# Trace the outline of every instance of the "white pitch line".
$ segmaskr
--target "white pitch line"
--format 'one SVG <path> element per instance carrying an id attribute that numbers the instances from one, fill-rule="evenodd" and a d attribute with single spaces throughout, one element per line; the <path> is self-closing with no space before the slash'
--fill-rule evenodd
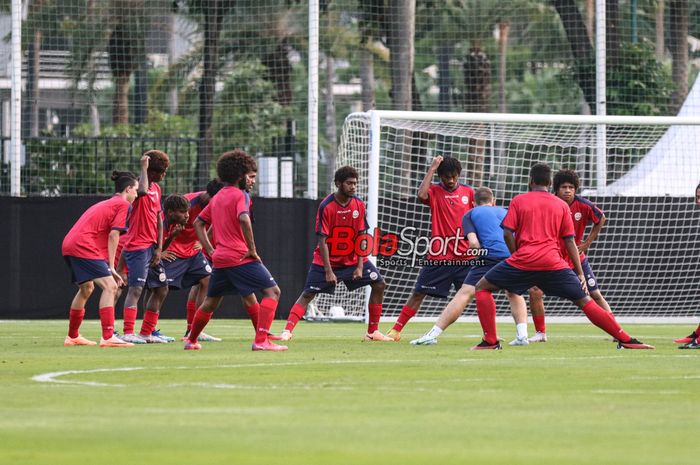
<path id="1" fill-rule="evenodd" d="M 85 374 L 106 372 L 136 371 L 146 369 L 143 367 L 125 367 L 123 368 L 108 368 L 88 370 L 72 370 L 56 372 L 52 372 L 33 376 L 32 380 L 40 382 L 63 384 L 73 384 L 91 386 L 126 386 L 122 384 L 116 384 L 82 381 L 69 381 L 57 379 L 59 377 L 74 374 Z"/>

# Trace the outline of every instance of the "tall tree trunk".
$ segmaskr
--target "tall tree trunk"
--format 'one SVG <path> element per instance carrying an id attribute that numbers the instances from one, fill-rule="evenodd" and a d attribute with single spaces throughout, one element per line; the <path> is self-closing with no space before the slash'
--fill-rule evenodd
<path id="1" fill-rule="evenodd" d="M 168 29 L 169 34 L 168 49 L 168 62 L 169 66 L 173 66 L 176 61 L 175 55 L 176 39 L 177 39 L 176 32 L 177 17 L 175 14 L 171 14 L 169 18 Z M 174 84 L 168 92 L 168 111 L 170 115 L 177 115 L 179 105 L 177 84 Z"/>
<path id="2" fill-rule="evenodd" d="M 451 111 L 451 88 L 450 65 L 450 61 L 453 50 L 452 44 L 447 42 L 440 45 L 438 49 L 438 84 L 439 92 L 438 107 L 440 111 L 447 112 Z"/>
<path id="3" fill-rule="evenodd" d="M 40 59 L 43 36 L 42 31 L 38 29 L 35 30 L 33 40 L 27 58 L 27 68 L 26 107 L 28 111 L 29 122 L 28 126 L 29 132 L 29 136 L 36 137 L 39 135 L 39 105 L 40 91 L 39 87 L 40 73 Z M 40 3 L 37 7 L 41 7 Z"/>
<path id="4" fill-rule="evenodd" d="M 574 74 L 586 100 L 591 109 L 595 109 L 596 100 L 595 79 L 595 66 L 593 50 L 590 39 L 588 35 L 585 22 L 579 10 L 575 0 L 551 0 L 559 15 L 572 51 L 574 67 Z"/>
<path id="5" fill-rule="evenodd" d="M 362 100 L 362 107 L 363 111 L 368 111 L 375 108 L 375 88 L 374 65 L 374 58 L 372 52 L 363 47 L 360 51 L 360 73 Z"/>
<path id="6" fill-rule="evenodd" d="M 688 20 L 689 8 L 688 0 L 669 0 L 668 5 L 670 34 L 668 46 L 672 57 L 672 78 L 677 86 L 672 98 L 672 112 L 676 114 L 684 102 L 688 92 L 688 30 L 689 24 Z"/>
<path id="7" fill-rule="evenodd" d="M 499 81 L 498 86 L 499 108 L 499 112 L 504 113 L 507 111 L 506 104 L 506 94 L 505 89 L 507 69 L 507 52 L 509 29 L 509 21 L 500 21 L 499 24 Z"/>
<path id="8" fill-rule="evenodd" d="M 619 14 L 619 0 L 606 0 L 606 58 L 607 66 L 612 69 L 620 65 L 619 60 L 621 39 L 619 23 L 620 19 Z"/>
<path id="9" fill-rule="evenodd" d="M 489 106 L 491 94 L 491 64 L 489 59 L 478 44 L 473 45 L 465 59 L 463 67 L 464 72 L 465 112 L 489 112 Z M 484 175 L 484 161 L 485 139 L 469 139 L 469 147 L 467 169 L 467 175 L 471 180 L 472 185 L 478 187 L 483 185 Z"/>
<path id="10" fill-rule="evenodd" d="M 204 187 L 209 179 L 214 157 L 213 117 L 214 109 L 216 79 L 218 68 L 218 60 L 220 41 L 220 34 L 223 21 L 223 15 L 222 0 L 210 0 L 210 6 L 205 10 L 204 19 L 204 67 L 199 92 L 200 97 L 199 114 L 199 136 L 200 142 L 197 166 L 197 188 Z M 235 136 L 230 133 L 230 137 Z"/>
<path id="11" fill-rule="evenodd" d="M 412 81 L 414 58 L 415 14 L 415 0 L 395 0 L 389 3 L 388 14 L 389 19 L 388 44 L 390 51 L 390 72 L 392 85 L 391 92 L 394 109 L 408 111 L 412 109 Z"/>
<path id="12" fill-rule="evenodd" d="M 326 83 L 325 134 L 328 145 L 327 151 L 328 155 L 328 172 L 326 181 L 326 185 L 331 186 L 333 185 L 334 174 L 336 169 L 336 112 L 334 95 L 333 90 L 334 61 L 329 52 L 326 56 Z"/>
<path id="13" fill-rule="evenodd" d="M 586 0 L 586 16 L 585 20 L 586 28 L 588 36 L 591 43 L 595 35 L 594 24 L 595 26 L 595 0 Z"/>
<path id="14" fill-rule="evenodd" d="M 657 0 L 657 8 L 655 16 L 655 26 L 656 38 L 655 49 L 656 57 L 658 61 L 662 61 L 664 57 L 665 49 L 665 39 L 664 35 L 665 31 L 664 16 L 664 8 L 665 0 Z"/>
<path id="15" fill-rule="evenodd" d="M 128 109 L 128 99 L 130 75 L 114 76 L 115 85 L 115 89 L 113 105 L 113 125 L 128 124 L 129 120 Z"/>
<path id="16" fill-rule="evenodd" d="M 141 59 L 141 64 L 135 73 L 134 93 L 133 106 L 134 124 L 144 124 L 147 122 L 148 108 L 148 63 L 145 56 Z"/>

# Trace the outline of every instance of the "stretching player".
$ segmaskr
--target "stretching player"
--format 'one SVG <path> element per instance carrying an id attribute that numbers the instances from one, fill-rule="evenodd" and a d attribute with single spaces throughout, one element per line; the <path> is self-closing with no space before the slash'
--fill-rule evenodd
<path id="1" fill-rule="evenodd" d="M 392 341 L 395 340 L 381 333 L 379 328 L 385 285 L 384 279 L 376 267 L 366 258 L 359 257 L 354 249 L 355 239 L 368 228 L 364 202 L 356 196 L 358 173 L 353 167 L 345 166 L 335 171 L 334 180 L 337 191 L 324 199 L 319 206 L 316 219 L 316 232 L 318 239 L 304 289 L 290 311 L 288 319 L 280 338 L 285 341 L 292 339 L 292 332 L 298 322 L 305 314 L 308 304 L 320 293 L 334 294 L 337 282 L 342 281 L 350 291 L 369 285 L 371 289 L 368 308 L 369 312 L 369 324 L 364 340 L 369 341 Z M 352 244 L 351 249 L 336 247 L 338 238 L 342 234 L 346 241 L 344 245 Z"/>
<path id="2" fill-rule="evenodd" d="M 139 180 L 139 196 L 135 202 L 125 245 L 122 252 L 128 271 L 128 291 L 125 299 L 123 315 L 124 323 L 122 340 L 134 343 L 163 343 L 167 340 L 152 334 L 155 329 L 159 315 L 149 306 L 151 302 L 147 301 L 140 334 L 134 334 L 134 328 L 138 310 L 137 306 L 145 285 L 150 267 L 160 265 L 163 240 L 163 227 L 161 207 L 161 190 L 158 183 L 164 179 L 169 165 L 169 156 L 160 150 L 148 150 L 141 159 L 141 174 Z M 167 287 L 154 290 L 150 295 L 167 294 Z"/>
<path id="3" fill-rule="evenodd" d="M 467 259 L 468 242 L 461 239 L 464 235 L 461 227 L 463 215 L 474 206 L 473 200 L 474 192 L 471 187 L 458 183 L 462 168 L 458 158 L 437 156 L 433 160 L 419 188 L 418 200 L 431 208 L 431 245 L 433 238 L 442 238 L 438 242 L 446 245 L 442 250 L 436 251 L 430 250 L 426 258 L 433 263 L 421 267 L 413 292 L 404 305 L 396 322 L 387 335 L 397 341 L 401 338 L 400 333 L 411 318 L 415 316 L 426 296 L 446 298 L 452 285 L 457 291 L 464 281 L 469 270 L 470 265 L 439 264 L 445 261 L 463 261 Z M 436 171 L 441 181 L 435 185 L 431 183 Z M 453 238 L 460 244 L 447 246 L 449 238 Z"/>
<path id="4" fill-rule="evenodd" d="M 254 308 L 248 312 L 256 315 L 256 332 L 252 350 L 283 351 L 288 347 L 270 342 L 268 335 L 275 313 L 281 292 L 275 281 L 257 254 L 249 211 L 249 194 L 238 187 L 244 176 L 251 175 L 258 170 L 254 159 L 242 150 L 238 149 L 222 154 L 217 163 L 217 173 L 219 178 L 225 185 L 200 214 L 194 224 L 198 238 L 203 247 L 212 258 L 214 267 L 210 280 L 205 300 L 195 314 L 189 336 L 184 345 L 184 350 L 199 350 L 202 346 L 196 341 L 225 295 L 230 294 L 240 294 L 246 308 Z M 206 225 L 210 225 L 213 229 L 215 249 L 207 236 Z M 259 304 L 254 291 L 261 291 L 263 298 Z"/>
<path id="5" fill-rule="evenodd" d="M 580 254 L 580 259 L 589 293 L 598 305 L 610 313 L 610 307 L 599 289 L 598 284 L 589 262 L 585 254 L 600 233 L 606 221 L 606 217 L 598 207 L 587 199 L 576 194 L 580 185 L 579 175 L 572 170 L 565 169 L 557 172 L 553 179 L 553 193 L 568 204 L 574 225 L 576 245 Z M 542 291 L 535 287 L 529 291 L 531 313 L 534 322 L 536 333 L 529 341 L 534 342 L 547 342 L 546 334 L 544 297 Z M 562 255 L 567 261 L 572 269 L 574 265 L 568 258 L 565 243 L 560 241 Z M 584 242 L 583 237 L 586 228 L 591 222 L 594 226 Z"/>
<path id="6" fill-rule="evenodd" d="M 520 295 L 535 285 L 546 294 L 559 296 L 570 300 L 582 309 L 591 322 L 618 340 L 618 349 L 653 349 L 654 347 L 631 337 L 620 327 L 612 313 L 599 306 L 587 293 L 586 282 L 574 239 L 575 232 L 569 208 L 565 202 L 549 193 L 548 189 L 552 182 L 551 168 L 543 163 L 537 163 L 530 170 L 530 192 L 518 195 L 513 199 L 502 223 L 505 241 L 512 255 L 491 269 L 476 285 L 477 312 L 484 334 L 483 340 L 471 350 L 501 349 L 496 330 L 496 308 L 492 292 L 503 288 Z M 567 253 L 574 265 L 573 271 L 562 255 L 559 243 L 560 238 L 565 241 Z"/>
<path id="7" fill-rule="evenodd" d="M 419 338 L 411 341 L 411 345 L 432 345 L 437 343 L 437 338 L 449 326 L 456 321 L 475 296 L 475 284 L 492 268 L 502 260 L 509 257 L 510 253 L 504 241 L 503 234 L 500 224 L 506 214 L 506 210 L 495 206 L 495 200 L 492 190 L 486 187 L 482 187 L 475 190 L 474 200 L 476 207 L 465 214 L 462 224 L 464 233 L 468 240 L 470 248 L 486 250 L 486 255 L 477 259 L 467 275 L 463 284 L 460 289 L 442 312 L 433 328 Z M 527 306 L 522 296 L 507 292 L 516 326 L 517 336 L 509 345 L 528 345 L 527 330 Z"/>
<path id="8" fill-rule="evenodd" d="M 129 347 L 134 345 L 114 336 L 114 302 L 118 287 L 124 283 L 115 269 L 115 256 L 120 234 L 127 229 L 127 219 L 131 206 L 137 195 L 138 181 L 135 175 L 129 172 L 120 172 L 114 171 L 111 178 L 115 183 L 115 195 L 90 207 L 78 220 L 65 237 L 62 246 L 62 255 L 71 269 L 72 279 L 80 288 L 72 301 L 69 316 L 69 330 L 64 342 L 64 346 L 96 345 L 96 342 L 86 339 L 78 333 L 85 314 L 85 306 L 96 285 L 102 290 L 99 303 L 99 310 L 102 332 L 99 347 Z"/>
<path id="9" fill-rule="evenodd" d="M 700 349 L 700 324 L 698 327 L 687 337 L 674 340 L 675 343 L 682 344 L 678 349 Z M 697 185 L 695 192 L 695 204 L 700 207 L 700 184 Z"/>

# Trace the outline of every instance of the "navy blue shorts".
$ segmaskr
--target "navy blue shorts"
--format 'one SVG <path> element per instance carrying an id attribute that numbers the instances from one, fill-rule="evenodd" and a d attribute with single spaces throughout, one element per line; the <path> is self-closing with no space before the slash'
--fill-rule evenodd
<path id="1" fill-rule="evenodd" d="M 332 268 L 338 282 L 342 281 L 349 290 L 352 291 L 374 283 L 383 281 L 384 279 L 379 271 L 371 261 L 365 261 L 363 267 L 363 271 L 362 278 L 354 280 L 352 278 L 353 272 L 357 268 L 355 265 L 339 268 Z M 328 294 L 334 294 L 336 286 L 331 284 L 326 281 L 324 268 L 316 264 L 312 264 L 307 275 L 306 283 L 303 292 L 311 294 L 325 293 Z"/>
<path id="2" fill-rule="evenodd" d="M 106 260 L 81 258 L 70 256 L 64 256 L 64 259 L 71 271 L 71 278 L 73 283 L 80 284 L 97 279 L 113 275 Z"/>
<path id="3" fill-rule="evenodd" d="M 143 287 L 146 285 L 149 272 L 151 258 L 156 247 L 154 246 L 148 248 L 131 251 L 123 251 L 122 254 L 124 256 L 128 271 L 128 287 Z"/>
<path id="4" fill-rule="evenodd" d="M 589 292 L 597 291 L 599 288 L 596 278 L 593 272 L 587 257 L 586 257 L 581 263 L 584 274 Z"/>
<path id="5" fill-rule="evenodd" d="M 170 289 L 185 289 L 190 287 L 211 275 L 212 269 L 210 264 L 200 251 L 197 255 L 187 258 L 177 258 L 171 261 L 162 260 L 160 267 L 150 269 L 147 281 L 147 288 L 153 288 L 161 287 L 168 285 Z M 164 272 L 163 276 L 159 275 L 161 270 Z M 161 277 L 165 278 L 165 282 L 161 281 Z"/>
<path id="6" fill-rule="evenodd" d="M 467 275 L 463 283 L 468 285 L 475 286 L 482 277 L 495 266 L 501 261 L 490 261 L 486 259 L 483 265 L 478 265 L 472 266 Z"/>
<path id="7" fill-rule="evenodd" d="M 220 297 L 226 295 L 238 295 L 245 297 L 257 291 L 277 286 L 277 284 L 265 266 L 260 262 L 256 261 L 237 266 L 225 268 L 214 268 L 210 278 L 207 294 L 208 297 Z"/>
<path id="8" fill-rule="evenodd" d="M 446 298 L 449 294 L 451 286 L 458 290 L 462 285 L 472 266 L 470 265 L 457 266 L 451 265 L 426 265 L 421 268 L 413 291 L 435 297 Z"/>
<path id="9" fill-rule="evenodd" d="M 581 287 L 581 283 L 573 270 L 569 268 L 551 271 L 537 271 L 521 270 L 510 265 L 504 260 L 492 268 L 484 277 L 487 281 L 500 288 L 521 295 L 534 286 L 541 288 L 545 295 L 558 296 L 573 301 L 585 298 L 586 294 Z"/>

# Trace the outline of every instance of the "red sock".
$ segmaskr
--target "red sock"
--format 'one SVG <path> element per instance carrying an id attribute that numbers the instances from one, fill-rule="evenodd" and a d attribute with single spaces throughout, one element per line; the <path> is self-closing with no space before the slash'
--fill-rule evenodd
<path id="1" fill-rule="evenodd" d="M 252 323 L 254 330 L 257 331 L 258 327 L 258 321 L 260 310 L 260 304 L 256 302 L 256 303 L 248 307 L 244 307 Z"/>
<path id="2" fill-rule="evenodd" d="M 694 331 L 695 334 L 699 336 L 700 336 L 700 324 Z"/>
<path id="3" fill-rule="evenodd" d="M 631 338 L 620 326 L 615 319 L 612 313 L 608 312 L 597 304 L 592 298 L 582 309 L 585 314 L 592 323 L 606 332 L 614 338 L 615 338 L 622 342 L 628 342 Z"/>
<path id="4" fill-rule="evenodd" d="M 123 311 L 123 330 L 124 334 L 133 334 L 134 332 L 135 323 L 137 315 L 137 307 L 125 307 Z"/>
<path id="5" fill-rule="evenodd" d="M 85 309 L 75 309 L 71 308 L 69 314 L 69 326 L 68 337 L 74 338 L 79 336 L 79 329 L 84 318 Z"/>
<path id="6" fill-rule="evenodd" d="M 156 328 L 159 316 L 159 313 L 154 311 L 148 308 L 144 313 L 144 315 L 140 332 L 140 335 L 147 336 L 151 334 Z"/>
<path id="7" fill-rule="evenodd" d="M 368 330 L 367 329 L 368 334 L 372 334 L 375 331 L 379 329 L 379 324 L 382 313 L 382 304 L 368 304 L 369 315 Z"/>
<path id="8" fill-rule="evenodd" d="M 306 309 L 300 305 L 295 303 L 291 309 L 286 323 L 285 330 L 289 331 L 293 331 L 298 322 L 306 313 Z"/>
<path id="9" fill-rule="evenodd" d="M 274 319 L 275 313 L 278 303 L 278 301 L 272 298 L 263 298 L 260 304 L 260 309 L 258 319 L 258 327 L 256 331 L 255 343 L 264 343 L 267 339 L 269 330 Z"/>
<path id="10" fill-rule="evenodd" d="M 101 323 L 102 331 L 102 339 L 107 340 L 113 336 L 114 332 L 115 314 L 114 307 L 110 306 L 108 307 L 104 307 L 99 309 L 99 314 Z"/>
<path id="11" fill-rule="evenodd" d="M 192 343 L 196 343 L 199 336 L 205 327 L 212 317 L 213 312 L 205 312 L 200 309 L 194 314 L 191 330 L 189 336 L 189 341 Z"/>
<path id="12" fill-rule="evenodd" d="M 196 301 L 192 300 L 188 300 L 186 304 L 187 320 L 187 331 L 189 332 L 191 329 L 192 322 L 194 317 L 194 315 L 197 309 L 196 306 Z"/>
<path id="13" fill-rule="evenodd" d="M 486 290 L 480 290 L 476 292 L 476 304 L 478 317 L 484 333 L 483 339 L 489 344 L 496 344 L 498 340 L 496 325 L 496 305 L 491 292 Z"/>
<path id="14" fill-rule="evenodd" d="M 536 331 L 541 333 L 545 333 L 546 331 L 545 319 L 545 315 L 532 315 L 532 317 Z"/>
<path id="15" fill-rule="evenodd" d="M 399 333 L 412 317 L 416 315 L 417 311 L 416 309 L 413 309 L 406 305 L 402 309 L 400 314 L 397 320 L 392 329 L 396 330 Z"/>

